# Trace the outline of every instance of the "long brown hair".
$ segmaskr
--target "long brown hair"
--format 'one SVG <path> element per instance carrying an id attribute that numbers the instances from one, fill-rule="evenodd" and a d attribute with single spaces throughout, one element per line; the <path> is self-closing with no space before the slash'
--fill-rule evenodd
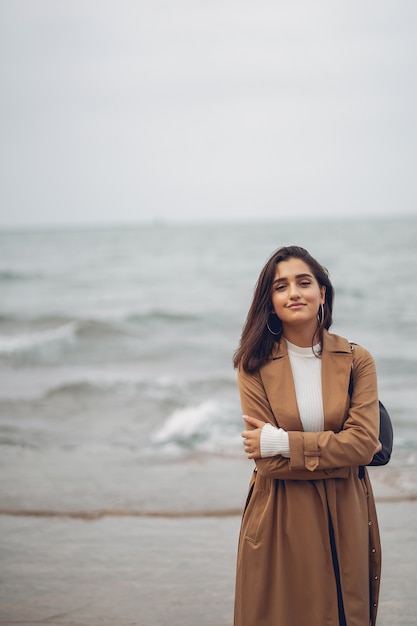
<path id="1" fill-rule="evenodd" d="M 329 329 L 332 323 L 332 315 L 334 292 L 327 270 L 303 248 L 298 246 L 280 247 L 272 253 L 261 272 L 256 285 L 253 298 L 243 329 L 239 346 L 234 355 L 233 361 L 234 367 L 242 367 L 247 373 L 253 373 L 259 370 L 270 358 L 275 342 L 281 339 L 282 323 L 276 315 L 273 327 L 270 320 L 271 314 L 274 313 L 272 305 L 272 284 L 275 277 L 277 264 L 292 258 L 302 259 L 309 267 L 320 286 L 325 286 L 325 299 L 322 318 L 318 324 L 317 333 L 321 343 L 323 339 L 323 329 Z"/>

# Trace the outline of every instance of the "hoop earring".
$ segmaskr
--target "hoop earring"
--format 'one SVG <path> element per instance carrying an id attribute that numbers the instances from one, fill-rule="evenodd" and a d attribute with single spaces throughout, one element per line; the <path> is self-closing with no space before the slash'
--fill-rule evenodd
<path id="1" fill-rule="evenodd" d="M 318 322 L 320 326 L 323 324 L 324 320 L 324 307 L 323 303 L 322 303 L 319 308 L 317 316 Z"/>
<path id="2" fill-rule="evenodd" d="M 277 336 L 281 335 L 282 331 L 282 325 L 278 332 L 274 332 L 273 329 L 272 331 L 269 325 L 269 317 L 271 314 L 274 315 L 279 319 L 277 315 L 274 313 L 269 313 L 268 318 L 268 320 L 266 326 L 268 330 L 272 335 Z"/>

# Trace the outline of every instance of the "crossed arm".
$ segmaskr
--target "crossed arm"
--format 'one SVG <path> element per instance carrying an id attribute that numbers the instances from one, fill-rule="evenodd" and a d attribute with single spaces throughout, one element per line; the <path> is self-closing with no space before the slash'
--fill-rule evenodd
<path id="1" fill-rule="evenodd" d="M 252 430 L 244 430 L 241 434 L 243 441 L 244 450 L 248 457 L 248 459 L 258 459 L 262 458 L 261 449 L 261 438 L 262 430 L 266 424 L 261 420 L 250 416 L 244 415 L 243 418 L 246 424 L 250 426 Z M 382 445 L 379 441 L 375 449 L 374 455 L 382 449 Z"/>
<path id="2" fill-rule="evenodd" d="M 290 458 L 286 458 L 280 454 L 262 458 L 261 453 L 261 433 L 266 422 L 277 427 L 277 421 L 272 411 L 259 373 L 252 375 L 239 371 L 239 387 L 246 428 L 242 434 L 244 450 L 249 459 L 254 459 L 259 472 L 272 478 L 309 480 L 341 475 L 346 476 L 345 468 L 367 464 L 382 445 L 378 442 L 379 422 L 379 414 L 375 366 L 369 353 L 364 350 L 357 365 L 358 372 L 353 397 L 341 432 L 326 431 L 314 433 L 299 431 L 288 431 Z"/>

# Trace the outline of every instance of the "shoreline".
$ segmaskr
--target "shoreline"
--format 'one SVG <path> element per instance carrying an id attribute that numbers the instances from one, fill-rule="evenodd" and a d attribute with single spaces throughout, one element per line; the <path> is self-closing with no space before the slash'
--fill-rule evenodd
<path id="1" fill-rule="evenodd" d="M 108 517 L 196 517 L 241 515 L 246 500 L 248 487 L 253 471 L 253 463 L 242 457 L 215 455 L 190 455 L 158 463 L 138 462 L 137 456 L 108 459 L 105 467 L 103 457 L 90 456 L 86 462 L 74 467 L 75 458 L 62 455 L 49 455 L 46 463 L 38 458 L 5 456 L 0 463 L 1 474 L 0 485 L 1 500 L 0 515 L 43 517 L 103 518 Z M 396 503 L 417 501 L 417 465 L 412 451 L 396 456 L 387 467 L 367 467 L 376 502 Z"/>
<path id="2" fill-rule="evenodd" d="M 88 521 L 93 521 L 108 518 L 124 518 L 128 517 L 137 518 L 187 519 L 188 518 L 209 518 L 240 517 L 243 511 L 243 506 L 241 508 L 194 510 L 138 510 L 106 509 L 83 511 L 71 510 L 67 511 L 63 510 L 23 509 L 0 509 L 0 516 L 18 517 L 76 519 Z M 390 494 L 374 496 L 376 504 L 393 504 L 410 502 L 417 502 L 417 494 L 411 494 L 407 495 L 403 494 L 396 495 Z"/>

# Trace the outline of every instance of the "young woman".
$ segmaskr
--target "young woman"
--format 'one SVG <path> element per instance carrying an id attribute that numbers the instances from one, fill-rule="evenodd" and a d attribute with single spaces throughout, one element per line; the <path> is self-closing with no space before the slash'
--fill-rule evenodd
<path id="1" fill-rule="evenodd" d="M 273 253 L 260 274 L 234 363 L 238 370 L 238 382 L 246 429 L 242 434 L 245 452 L 255 465 L 242 521 L 238 550 L 234 626 L 373 626 L 376 620 L 381 560 L 379 533 L 373 494 L 365 466 L 379 448 L 379 414 L 376 373 L 372 357 L 363 347 L 351 345 L 348 340 L 327 331 L 332 324 L 333 288 L 326 271 L 303 247 L 283 247 Z M 353 389 L 348 385 L 353 372 Z"/>

